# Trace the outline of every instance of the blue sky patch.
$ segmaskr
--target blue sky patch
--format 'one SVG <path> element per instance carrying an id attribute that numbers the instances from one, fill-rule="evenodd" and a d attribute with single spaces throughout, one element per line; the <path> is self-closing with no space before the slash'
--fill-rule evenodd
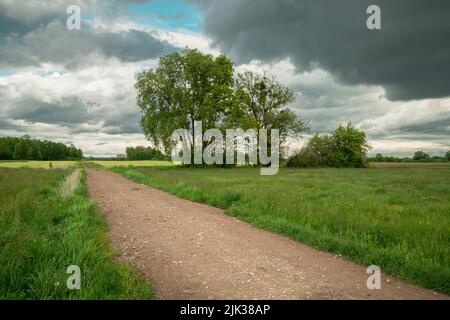
<path id="1" fill-rule="evenodd" d="M 199 9 L 193 5 L 189 4 L 185 1 L 181 0 L 155 0 L 145 3 L 133 3 L 128 5 L 126 9 L 132 20 L 140 24 L 171 30 L 182 29 L 187 29 L 195 32 L 199 31 L 200 25 L 202 21 L 202 17 Z"/>
<path id="2" fill-rule="evenodd" d="M 4 77 L 14 75 L 15 73 L 11 71 L 5 70 L 0 70 L 0 77 Z"/>

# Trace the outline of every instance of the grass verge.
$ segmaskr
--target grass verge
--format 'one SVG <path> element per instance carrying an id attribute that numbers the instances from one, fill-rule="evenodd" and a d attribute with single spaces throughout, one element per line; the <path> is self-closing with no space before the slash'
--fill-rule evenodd
<path id="1" fill-rule="evenodd" d="M 73 170 L 67 169 L 44 170 L 40 169 L 9 169 L 1 168 L 0 173 L 0 192 L 2 199 L 0 203 L 0 299 L 147 299 L 152 298 L 151 288 L 128 266 L 114 261 L 116 254 L 111 250 L 106 232 L 107 226 L 103 218 L 88 199 L 84 172 L 81 173 L 80 182 L 71 194 L 61 197 L 60 190 L 63 183 Z M 66 271 L 69 265 L 78 265 L 81 270 L 81 290 L 69 290 L 66 285 L 69 275 Z"/>
<path id="2" fill-rule="evenodd" d="M 258 227 L 284 235 L 317 248 L 339 254 L 366 266 L 373 264 L 380 266 L 383 273 L 395 275 L 409 282 L 450 294 L 450 183 L 450 169 L 421 169 L 296 169 L 282 168 L 277 176 L 264 177 L 259 175 L 259 169 L 243 168 L 228 169 L 222 168 L 117 168 L 113 170 L 137 182 L 149 185 L 187 199 L 223 208 L 227 214 L 238 217 Z"/>

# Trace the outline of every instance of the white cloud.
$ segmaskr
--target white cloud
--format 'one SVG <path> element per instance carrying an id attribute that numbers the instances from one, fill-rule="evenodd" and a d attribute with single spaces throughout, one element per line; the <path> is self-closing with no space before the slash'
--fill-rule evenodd
<path id="1" fill-rule="evenodd" d="M 27 133 L 36 138 L 56 140 L 71 140 L 88 154 L 110 154 L 123 153 L 126 146 L 146 143 L 143 134 L 135 133 L 139 131 L 138 123 L 139 111 L 135 103 L 135 93 L 134 86 L 135 74 L 142 69 L 142 65 L 137 63 L 126 64 L 111 60 L 108 65 L 96 66 L 82 70 L 66 72 L 50 72 L 55 68 L 49 65 L 42 69 L 38 69 L 0 78 L 0 93 L 2 100 L 0 107 L 0 114 L 3 119 L 11 119 L 8 128 L 0 128 L 0 135 L 9 135 L 20 136 Z M 74 119 L 61 119 L 61 122 L 52 123 L 54 114 L 58 108 L 62 108 L 61 100 L 68 97 L 77 97 L 86 109 L 87 120 L 79 123 L 70 123 Z M 34 112 L 37 113 L 41 110 L 35 108 L 42 103 L 50 104 L 55 110 L 39 116 L 51 123 L 38 122 L 33 123 L 17 116 L 25 115 L 25 118 Z M 71 116 L 71 112 L 63 112 L 63 115 Z M 152 61 L 148 61 L 144 64 L 149 65 Z M 99 141 L 105 144 L 98 145 Z"/>
<path id="2" fill-rule="evenodd" d="M 144 48 L 138 57 L 126 59 L 127 52 L 120 45 L 118 51 L 105 56 L 102 51 L 92 52 L 85 48 L 89 55 L 88 63 L 81 64 L 75 68 L 65 68 L 64 49 L 70 50 L 70 46 L 64 47 L 64 43 L 70 43 L 70 38 L 49 44 L 42 44 L 39 37 L 42 33 L 27 30 L 24 39 L 42 51 L 42 57 L 50 50 L 57 53 L 61 63 L 38 63 L 39 67 L 25 66 L 15 69 L 18 73 L 0 77 L 0 123 L 0 135 L 20 136 L 27 133 L 34 137 L 59 141 L 72 141 L 87 154 L 112 155 L 123 152 L 126 146 L 148 144 L 138 128 L 139 110 L 135 102 L 136 93 L 133 86 L 136 74 L 144 68 L 151 68 L 157 64 L 157 59 L 135 62 L 148 53 Z M 350 121 L 356 126 L 366 131 L 374 148 L 373 152 L 396 153 L 410 153 L 418 149 L 436 152 L 450 147 L 450 98 L 391 102 L 385 98 L 385 91 L 381 86 L 347 85 L 338 80 L 329 72 L 317 67 L 298 74 L 292 60 L 284 59 L 269 63 L 262 63 L 255 60 L 236 67 L 237 71 L 249 70 L 270 73 L 297 93 L 297 100 L 292 107 L 303 120 L 311 120 L 312 132 L 328 133 L 342 123 Z M 145 32 L 157 41 L 164 41 L 176 48 L 190 47 L 215 55 L 221 54 L 208 37 L 201 33 L 182 29 L 171 31 L 155 26 L 138 24 L 121 11 L 111 16 L 111 5 L 95 0 L 75 1 L 91 7 L 96 14 L 92 19 L 84 20 L 92 29 L 93 33 L 109 32 L 114 36 L 132 30 Z M 47 29 L 53 16 L 61 14 L 61 9 L 71 1 L 64 0 L 48 1 L 44 7 L 39 0 L 0 0 L 0 9 L 8 8 L 2 14 L 7 17 L 24 21 L 27 27 L 45 18 Z M 299 148 L 305 140 L 291 142 L 291 150 Z M 56 39 L 47 32 L 50 39 Z M 39 48 L 46 45 L 54 47 Z M 61 38 L 66 37 L 56 32 Z"/>

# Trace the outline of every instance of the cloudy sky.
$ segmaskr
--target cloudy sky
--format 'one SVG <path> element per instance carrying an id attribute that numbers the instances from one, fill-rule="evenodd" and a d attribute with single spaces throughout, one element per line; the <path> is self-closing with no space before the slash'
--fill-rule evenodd
<path id="1" fill-rule="evenodd" d="M 134 79 L 137 73 L 156 64 L 159 57 L 187 46 L 214 54 L 225 53 L 234 60 L 237 70 L 247 69 L 272 74 L 296 92 L 297 98 L 292 107 L 301 118 L 311 122 L 311 133 L 328 133 L 340 124 L 350 121 L 356 126 L 366 131 L 375 153 L 406 155 L 420 149 L 440 155 L 450 148 L 450 1 L 444 0 L 341 0 L 102 0 L 0 0 L 0 136 L 21 136 L 27 133 L 34 138 L 73 143 L 88 155 L 115 155 L 123 152 L 126 146 L 147 145 L 138 123 L 139 111 L 135 103 Z M 376 3 L 381 9 L 381 30 L 370 30 L 366 27 L 367 7 Z M 66 8 L 72 4 L 81 6 L 81 30 L 68 30 Z"/>

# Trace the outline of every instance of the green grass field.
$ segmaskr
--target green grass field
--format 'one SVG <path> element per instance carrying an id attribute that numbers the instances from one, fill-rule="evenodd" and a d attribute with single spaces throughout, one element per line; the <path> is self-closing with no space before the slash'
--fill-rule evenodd
<path id="1" fill-rule="evenodd" d="M 56 168 L 70 168 L 79 166 L 80 162 L 78 161 L 0 161 L 0 168 Z"/>
<path id="2" fill-rule="evenodd" d="M 126 160 L 124 161 L 90 161 L 88 162 L 93 163 L 101 166 L 106 168 L 119 167 L 130 167 L 128 166 L 137 167 L 162 167 L 173 166 L 173 163 L 169 161 L 148 160 L 136 161 L 130 161 Z"/>
<path id="3" fill-rule="evenodd" d="M 450 168 L 336 169 L 281 169 L 277 176 L 259 176 L 259 169 L 243 168 L 228 169 L 224 168 L 122 168 L 112 169 L 127 177 L 185 198 L 223 208 L 229 214 L 247 221 L 254 225 L 331 252 L 342 255 L 366 266 L 373 264 L 380 266 L 383 272 L 399 276 L 413 283 L 450 294 Z"/>
<path id="4" fill-rule="evenodd" d="M 74 180 L 68 179 L 72 186 L 63 183 L 73 169 L 18 169 L 0 168 L 0 299 L 146 299 L 152 297 L 151 288 L 126 265 L 114 262 L 115 254 L 110 248 L 106 233 L 107 225 L 92 203 L 87 198 L 84 173 L 81 174 L 81 182 L 77 184 Z M 65 284 L 69 276 L 66 272 L 68 265 L 78 265 L 81 270 L 81 290 L 69 290 Z"/>
<path id="5" fill-rule="evenodd" d="M 80 161 L 0 161 L 0 168 L 66 168 L 70 168 L 77 167 L 84 163 L 92 163 L 106 168 L 119 167 L 123 167 L 136 166 L 143 167 L 166 166 L 173 166 L 173 163 L 169 161 L 145 160 L 141 161 L 112 161 L 88 161 L 84 162 Z"/>
<path id="6" fill-rule="evenodd" d="M 380 168 L 449 168 L 450 170 L 450 162 L 371 162 L 370 164 L 369 162 L 369 167 Z"/>

